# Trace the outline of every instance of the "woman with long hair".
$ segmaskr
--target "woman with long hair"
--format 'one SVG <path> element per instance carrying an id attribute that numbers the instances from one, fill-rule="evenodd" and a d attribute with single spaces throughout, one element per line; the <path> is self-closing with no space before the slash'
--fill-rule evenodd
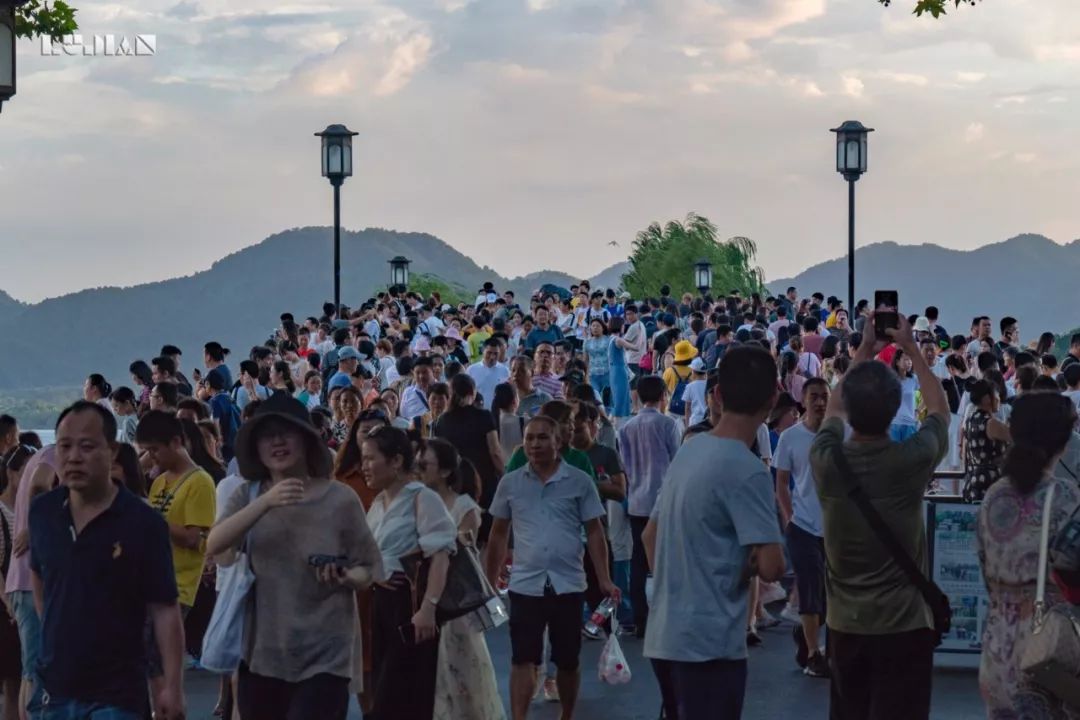
<path id="1" fill-rule="evenodd" d="M 337 448 L 342 446 L 347 440 L 351 429 L 362 409 L 362 401 L 359 391 L 351 386 L 347 386 L 335 391 L 335 396 L 332 401 L 335 412 L 331 432 L 333 439 L 332 447 Z"/>
<path id="2" fill-rule="evenodd" d="M 588 375 L 589 383 L 602 397 L 604 390 L 610 386 L 610 346 L 612 342 L 607 326 L 602 318 L 596 317 L 591 319 L 587 330 L 588 334 L 583 343 L 583 349 L 588 362 Z"/>
<path id="3" fill-rule="evenodd" d="M 1035 345 L 1034 352 L 1036 358 L 1039 358 L 1046 354 L 1051 353 L 1056 339 L 1054 334 L 1050 332 L 1043 332 Z"/>
<path id="4" fill-rule="evenodd" d="M 627 363 L 625 349 L 613 341 L 609 346 L 609 382 L 611 390 L 611 416 L 617 428 L 621 422 L 631 416 L 631 402 L 630 373 Z M 616 316 L 610 319 L 608 325 L 609 337 L 619 337 L 622 333 L 625 325 L 624 318 Z"/>
<path id="5" fill-rule="evenodd" d="M 501 383 L 495 387 L 491 409 L 495 422 L 500 444 L 504 457 L 509 457 L 523 441 L 523 434 L 524 418 L 517 414 L 519 403 L 517 390 L 512 383 Z"/>
<path id="6" fill-rule="evenodd" d="M 185 446 L 192 461 L 210 475 L 216 486 L 226 475 L 226 469 L 222 463 L 215 458 L 207 444 L 206 439 L 196 422 L 185 418 L 180 421 L 184 431 Z"/>
<path id="7" fill-rule="evenodd" d="M 139 464 L 138 453 L 132 444 L 125 442 L 119 442 L 112 464 L 111 479 L 115 482 L 125 487 L 138 497 L 146 499 L 147 495 L 147 485 L 145 476 Z"/>
<path id="8" fill-rule="evenodd" d="M 295 399 L 279 392 L 259 405 L 253 417 L 242 425 L 237 438 L 236 456 L 241 476 L 248 480 L 230 498 L 207 540 L 206 552 L 226 567 L 234 562 L 236 550 L 245 542 L 257 589 L 249 606 L 238 683 L 237 701 L 241 717 L 262 720 L 288 720 L 294 718 L 346 719 L 350 692 L 358 690 L 362 679 L 358 668 L 360 639 L 355 593 L 382 575 L 381 554 L 365 520 L 362 505 L 353 490 L 330 479 L 330 456 L 310 421 L 309 411 Z"/>
<path id="9" fill-rule="evenodd" d="M 445 586 L 450 554 L 456 550 L 457 529 L 444 503 L 437 494 L 412 478 L 416 454 L 406 432 L 392 427 L 380 427 L 371 431 L 362 444 L 363 473 L 370 487 L 378 492 L 366 517 L 380 551 L 386 580 L 376 584 L 373 607 L 374 709 L 364 716 L 380 720 L 429 720 L 433 717 L 439 645 L 435 609 Z"/>
<path id="10" fill-rule="evenodd" d="M 0 538 L 0 581 L 6 583 L 13 553 L 14 525 L 15 519 L 14 510 L 17 491 L 27 462 L 35 453 L 34 449 L 26 445 L 17 445 L 0 456 L 0 522 L 4 526 Z M 20 689 L 23 673 L 19 633 L 11 613 L 9 602 L 0 603 L 0 685 L 3 691 L 3 718 L 20 718 Z"/>
<path id="11" fill-rule="evenodd" d="M 296 391 L 296 386 L 293 380 L 290 366 L 285 360 L 280 360 L 273 363 L 270 375 L 270 388 L 272 392 L 281 391 L 285 391 L 291 396 L 295 395 Z"/>
<path id="12" fill-rule="evenodd" d="M 399 392 L 392 388 L 386 388 L 379 393 L 379 398 L 383 401 L 387 408 L 390 416 L 390 426 L 405 430 L 409 429 L 409 421 L 405 418 L 401 417 L 400 410 L 401 401 Z"/>
<path id="13" fill-rule="evenodd" d="M 440 631 L 433 720 L 505 720 L 505 715 L 497 687 L 494 669 L 482 632 L 473 629 L 465 617 L 448 621 Z M 481 522 L 481 511 L 475 500 L 478 484 L 475 470 L 467 460 L 462 459 L 455 448 L 444 440 L 434 438 L 422 442 L 417 457 L 417 468 L 421 482 L 439 495 L 456 525 L 459 538 L 464 545 L 474 545 Z"/>
<path id="14" fill-rule="evenodd" d="M 796 403 L 801 403 L 803 398 L 803 387 L 807 379 L 798 372 L 799 356 L 795 350 L 789 350 L 781 353 L 778 363 L 778 369 L 781 386 L 784 392 L 789 393 Z"/>
<path id="15" fill-rule="evenodd" d="M 917 432 L 918 424 L 916 409 L 916 393 L 919 389 L 919 381 L 913 373 L 912 359 L 903 350 L 897 349 L 893 357 L 891 365 L 900 380 L 901 390 L 901 403 L 890 427 L 890 436 L 894 442 L 902 443 Z"/>
<path id="16" fill-rule="evenodd" d="M 988 489 L 998 481 L 1002 474 L 1001 466 L 1010 437 L 1010 426 L 999 420 L 996 414 L 1000 404 L 1000 398 L 997 387 L 984 379 L 974 382 L 969 391 L 970 402 L 974 410 L 963 425 L 964 445 L 965 480 L 962 495 L 967 502 L 981 501 Z"/>
<path id="17" fill-rule="evenodd" d="M 479 503 L 483 509 L 489 507 L 505 463 L 493 415 L 488 411 L 475 406 L 476 387 L 472 378 L 463 373 L 454 377 L 450 384 L 451 392 L 450 407 L 435 424 L 434 436 L 447 440 L 477 469 L 481 484 Z M 485 544 L 490 526 L 490 516 L 485 515 L 479 535 L 479 545 Z"/>
<path id="18" fill-rule="evenodd" d="M 989 718 L 1077 718 L 1076 708 L 1066 709 L 1061 702 L 1027 679 L 1021 667 L 1021 658 L 1032 635 L 1036 582 L 1039 569 L 1040 539 L 1047 493 L 1053 492 L 1049 529 L 1052 540 L 1080 509 L 1080 489 L 1073 479 L 1054 479 L 1052 470 L 1064 453 L 1077 419 L 1076 408 L 1069 399 L 1052 392 L 1031 392 L 1016 399 L 1010 421 L 1012 444 L 1004 460 L 1003 479 L 986 490 L 978 515 L 977 536 L 978 556 L 991 601 L 983 630 L 979 683 Z M 1047 583 L 1046 608 L 1064 600 L 1053 582 Z"/>
<path id="19" fill-rule="evenodd" d="M 149 409 L 150 395 L 154 385 L 153 372 L 149 365 L 144 360 L 136 360 L 129 365 L 129 372 L 136 386 L 137 398 L 137 407 L 140 415 L 144 412 Z"/>
<path id="20" fill-rule="evenodd" d="M 435 382 L 429 387 L 427 397 L 428 411 L 414 418 L 411 427 L 411 436 L 418 440 L 432 437 L 435 423 L 448 408 L 450 400 L 450 387 L 444 382 Z"/>

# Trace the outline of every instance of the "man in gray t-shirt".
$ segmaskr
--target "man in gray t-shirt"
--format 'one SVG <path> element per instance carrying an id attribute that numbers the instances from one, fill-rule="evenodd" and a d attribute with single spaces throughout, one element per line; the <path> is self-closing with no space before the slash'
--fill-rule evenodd
<path id="1" fill-rule="evenodd" d="M 739 718 L 746 682 L 746 624 L 749 581 L 755 575 L 766 581 L 778 580 L 785 571 L 772 477 L 750 448 L 776 397 L 775 366 L 769 353 L 758 347 L 739 346 L 726 353 L 717 371 L 720 379 L 712 392 L 718 392 L 725 411 L 712 430 L 685 443 L 673 460 L 643 539 L 654 573 L 654 592 L 643 653 L 653 661 L 667 716 Z"/>

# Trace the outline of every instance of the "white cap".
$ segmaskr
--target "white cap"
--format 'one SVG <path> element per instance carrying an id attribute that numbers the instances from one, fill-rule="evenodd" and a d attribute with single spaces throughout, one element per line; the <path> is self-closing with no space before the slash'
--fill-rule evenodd
<path id="1" fill-rule="evenodd" d="M 700 357 L 695 357 L 691 362 L 689 366 L 692 371 L 695 372 L 702 373 L 706 372 L 706 366 L 704 360 Z"/>

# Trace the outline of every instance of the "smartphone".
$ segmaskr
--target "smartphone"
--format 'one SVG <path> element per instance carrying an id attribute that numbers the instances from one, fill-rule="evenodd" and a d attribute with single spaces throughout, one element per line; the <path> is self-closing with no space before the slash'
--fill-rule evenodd
<path id="1" fill-rule="evenodd" d="M 874 328 L 877 339 L 887 341 L 891 339 L 886 332 L 887 329 L 899 329 L 898 294 L 897 290 L 876 290 L 874 297 Z"/>
<path id="2" fill-rule="evenodd" d="M 347 556 L 335 556 L 323 554 L 313 554 L 308 556 L 308 564 L 313 567 L 322 567 L 328 565 L 344 565 L 347 560 Z"/>

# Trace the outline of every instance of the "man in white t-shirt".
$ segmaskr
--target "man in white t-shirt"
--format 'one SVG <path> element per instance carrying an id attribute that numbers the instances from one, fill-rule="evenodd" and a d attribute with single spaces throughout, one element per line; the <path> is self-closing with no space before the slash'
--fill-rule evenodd
<path id="1" fill-rule="evenodd" d="M 490 409 L 494 398 L 495 389 L 498 384 L 508 382 L 510 375 L 509 370 L 506 365 L 498 362 L 502 344 L 499 339 L 490 338 L 484 342 L 482 360 L 468 367 L 467 373 L 475 382 L 477 392 L 482 396 L 485 408 Z"/>
<path id="2" fill-rule="evenodd" d="M 706 368 L 704 361 L 701 357 L 695 357 L 689 366 L 693 374 L 691 380 L 684 389 L 682 399 L 685 405 L 687 414 L 687 422 L 686 427 L 690 427 L 704 420 L 708 411 Z"/>
<path id="3" fill-rule="evenodd" d="M 824 419 L 829 397 L 829 386 L 822 378 L 811 378 L 804 384 L 803 403 L 806 408 L 802 421 L 781 433 L 775 455 L 777 495 L 786 528 L 786 542 L 796 576 L 801 626 L 805 644 L 799 644 L 797 659 L 805 674 L 814 677 L 829 677 L 828 663 L 820 649 L 820 631 L 825 615 L 825 561 L 822 511 L 810 462 L 810 448 Z"/>

